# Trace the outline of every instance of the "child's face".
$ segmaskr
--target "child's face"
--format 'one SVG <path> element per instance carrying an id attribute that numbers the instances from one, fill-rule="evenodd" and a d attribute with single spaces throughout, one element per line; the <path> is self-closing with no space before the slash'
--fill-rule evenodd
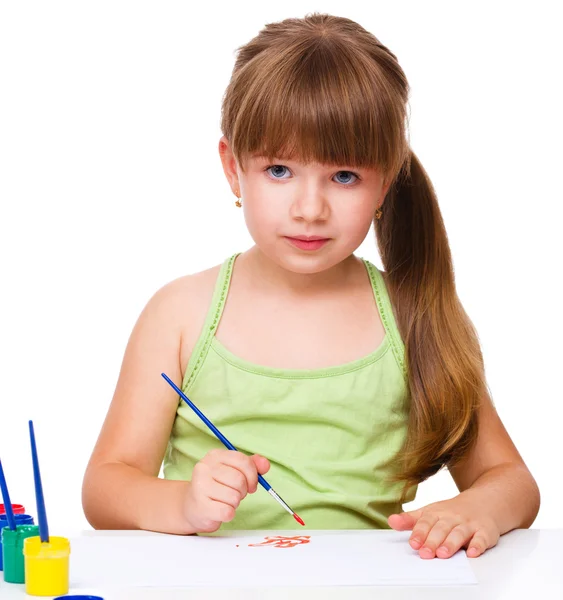
<path id="1" fill-rule="evenodd" d="M 290 271 L 301 273 L 313 273 L 322 271 L 336 265 L 354 252 L 366 237 L 376 210 L 382 203 L 389 186 L 384 186 L 383 178 L 377 171 L 369 169 L 356 169 L 345 165 L 331 166 L 312 163 L 308 165 L 292 160 L 277 159 L 270 163 L 263 157 L 257 156 L 246 159 L 246 170 L 244 174 L 230 151 L 227 140 L 223 135 L 219 147 L 224 170 L 234 192 L 239 189 L 247 226 L 255 243 L 266 256 Z M 315 244 L 309 243 L 307 248 L 291 239 L 300 236 L 320 236 L 328 241 Z"/>

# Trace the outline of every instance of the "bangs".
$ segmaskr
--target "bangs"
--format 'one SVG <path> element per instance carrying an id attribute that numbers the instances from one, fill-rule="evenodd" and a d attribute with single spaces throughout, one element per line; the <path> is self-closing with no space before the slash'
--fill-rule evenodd
<path id="1" fill-rule="evenodd" d="M 276 158 L 296 160 L 305 164 L 312 162 L 323 164 L 378 169 L 386 174 L 402 162 L 400 154 L 404 144 L 404 115 L 396 113 L 397 98 L 374 61 L 357 50 L 351 52 L 333 40 L 322 38 L 304 49 L 298 45 L 291 49 L 271 48 L 254 57 L 233 79 L 231 93 L 238 98 L 238 111 L 232 122 L 231 145 L 234 154 L 244 171 L 245 159 L 259 154 L 272 161 Z"/>

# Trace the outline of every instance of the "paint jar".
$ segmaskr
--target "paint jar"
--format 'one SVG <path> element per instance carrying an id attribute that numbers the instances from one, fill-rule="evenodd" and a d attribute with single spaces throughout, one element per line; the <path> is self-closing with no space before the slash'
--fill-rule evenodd
<path id="1" fill-rule="evenodd" d="M 69 569 L 70 541 L 65 537 L 49 536 L 49 542 L 42 543 L 40 537 L 30 537 L 25 540 L 23 550 L 25 561 L 25 590 L 28 595 L 39 596 L 58 596 L 67 594 L 69 589 Z"/>
<path id="2" fill-rule="evenodd" d="M 25 514 L 25 509 L 23 505 L 19 504 L 12 504 L 12 510 L 14 514 Z M 0 515 L 6 514 L 5 513 L 5 506 L 4 504 L 0 504 Z"/>
<path id="3" fill-rule="evenodd" d="M 33 517 L 31 515 L 21 514 L 14 514 L 14 518 L 16 525 L 33 525 L 34 523 Z M 4 527 L 8 527 L 8 522 L 7 518 L 5 514 L 0 515 L 0 532 Z M 0 571 L 3 570 L 3 546 L 1 542 L 1 534 L 0 536 Z"/>
<path id="4" fill-rule="evenodd" d="M 85 595 L 66 595 L 64 596 L 60 596 L 52 600 L 76 600 L 80 599 L 85 600 L 103 600 L 105 599 L 99 596 Z"/>
<path id="5" fill-rule="evenodd" d="M 15 532 L 8 527 L 2 528 L 2 543 L 4 574 L 4 580 L 9 583 L 25 583 L 25 571 L 23 550 L 24 540 L 39 535 L 39 528 L 35 525 L 17 525 Z"/>

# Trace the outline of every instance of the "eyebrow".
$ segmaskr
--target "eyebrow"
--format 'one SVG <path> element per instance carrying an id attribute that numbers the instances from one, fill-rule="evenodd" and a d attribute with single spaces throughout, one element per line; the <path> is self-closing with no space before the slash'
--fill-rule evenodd
<path id="1" fill-rule="evenodd" d="M 267 158 L 267 155 L 265 154 L 259 153 L 255 153 L 251 155 L 254 158 Z M 286 160 L 284 157 L 278 156 L 274 156 L 274 158 Z"/>
<path id="2" fill-rule="evenodd" d="M 355 171 L 364 171 L 366 168 L 359 167 L 355 167 L 348 165 L 329 165 L 325 168 L 330 169 L 337 167 L 340 167 L 346 170 Z M 294 158 L 278 156 L 274 156 L 273 159 L 278 160 L 285 162 L 291 162 L 300 163 L 300 161 Z M 260 158 L 267 159 L 267 156 L 258 152 L 251 155 L 252 158 Z"/>
<path id="3" fill-rule="evenodd" d="M 286 157 L 277 155 L 272 156 L 272 160 L 278 160 L 284 162 L 288 162 L 301 163 L 298 159 L 290 157 Z M 270 159 L 264 154 L 256 153 L 251 155 L 252 158 L 263 159 Z"/>

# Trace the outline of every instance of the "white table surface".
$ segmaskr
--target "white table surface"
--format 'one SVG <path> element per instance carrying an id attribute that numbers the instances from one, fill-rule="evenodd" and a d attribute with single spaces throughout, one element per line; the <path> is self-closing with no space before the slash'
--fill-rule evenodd
<path id="1" fill-rule="evenodd" d="M 516 600 L 520 599 L 563 600 L 563 529 L 516 529 L 502 536 L 496 546 L 477 558 L 468 559 L 478 581 L 478 585 L 450 587 L 377 586 L 369 587 L 276 587 L 268 588 L 251 586 L 243 588 L 210 587 L 164 588 L 93 589 L 70 590 L 69 594 L 73 593 L 101 595 L 105 600 L 183 600 L 190 599 L 223 600 L 240 599 L 248 600 L 269 599 L 316 600 L 346 599 L 411 600 L 471 599 L 488 600 Z M 13 600 L 32 597 L 25 594 L 25 585 L 6 584 L 1 577 L 0 582 L 0 600 Z M 108 536 L 117 535 L 140 536 L 159 535 L 140 531 L 86 531 L 79 534 L 86 536 Z M 76 537 L 76 534 L 61 532 L 65 537 Z M 269 535 L 277 532 L 259 532 Z"/>

